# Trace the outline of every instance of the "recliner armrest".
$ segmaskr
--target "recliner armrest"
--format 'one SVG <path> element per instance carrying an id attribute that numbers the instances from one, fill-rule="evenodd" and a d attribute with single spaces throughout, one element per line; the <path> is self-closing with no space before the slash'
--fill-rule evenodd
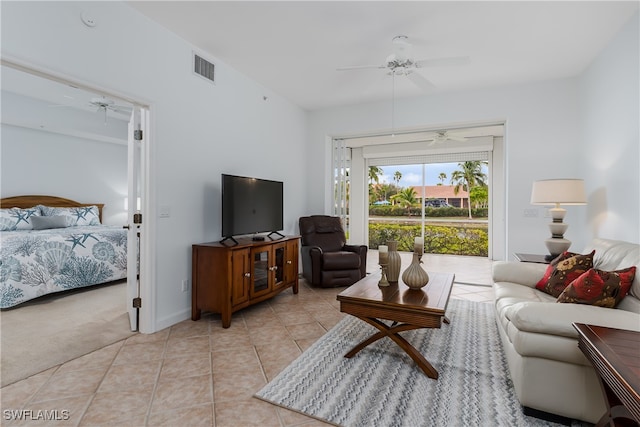
<path id="1" fill-rule="evenodd" d="M 351 252 L 356 253 L 360 256 L 361 260 L 360 271 L 360 278 L 365 277 L 366 273 L 366 265 L 368 246 L 364 245 L 344 245 L 342 250 Z"/>
<path id="2" fill-rule="evenodd" d="M 342 250 L 361 254 L 367 252 L 368 248 L 366 245 L 344 245 L 342 249 Z"/>

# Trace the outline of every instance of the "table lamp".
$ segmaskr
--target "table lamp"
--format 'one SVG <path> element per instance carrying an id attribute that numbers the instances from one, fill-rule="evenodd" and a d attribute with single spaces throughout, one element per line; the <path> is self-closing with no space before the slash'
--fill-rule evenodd
<path id="1" fill-rule="evenodd" d="M 536 205 L 553 205 L 554 207 L 549 210 L 552 218 L 552 222 L 548 224 L 552 237 L 545 240 L 545 244 L 550 253 L 545 258 L 549 260 L 553 259 L 568 249 L 572 242 L 564 238 L 564 234 L 568 227 L 563 221 L 566 214 L 566 209 L 560 207 L 560 205 L 582 205 L 586 204 L 586 196 L 584 186 L 584 181 L 580 179 L 552 179 L 546 180 L 534 181 L 531 196 L 531 204 Z"/>

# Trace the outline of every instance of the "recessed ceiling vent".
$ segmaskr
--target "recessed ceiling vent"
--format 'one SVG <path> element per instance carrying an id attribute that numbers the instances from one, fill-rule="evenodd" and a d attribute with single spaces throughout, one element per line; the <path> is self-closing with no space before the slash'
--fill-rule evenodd
<path id="1" fill-rule="evenodd" d="M 215 65 L 212 63 L 206 60 L 194 52 L 193 55 L 193 70 L 195 74 L 200 76 L 212 82 L 215 82 Z"/>

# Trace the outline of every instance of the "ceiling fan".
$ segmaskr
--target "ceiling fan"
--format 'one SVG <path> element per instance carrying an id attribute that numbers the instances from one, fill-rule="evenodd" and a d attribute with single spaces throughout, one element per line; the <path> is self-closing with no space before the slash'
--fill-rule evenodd
<path id="1" fill-rule="evenodd" d="M 424 90 L 429 91 L 433 89 L 435 85 L 423 76 L 415 71 L 419 69 L 434 66 L 461 65 L 468 63 L 469 57 L 449 57 L 417 60 L 413 57 L 412 48 L 412 44 L 408 41 L 408 37 L 404 35 L 398 35 L 391 40 L 395 51 L 386 57 L 385 63 L 378 65 L 370 65 L 350 66 L 337 68 L 338 71 L 342 71 L 364 69 L 383 69 L 387 70 L 387 74 L 395 77 L 397 75 L 404 75 L 417 86 Z"/>
<path id="2" fill-rule="evenodd" d="M 452 134 L 448 131 L 436 131 L 434 138 L 427 141 L 430 141 L 430 145 L 440 144 L 450 140 L 462 142 L 467 141 L 467 137 L 459 136 Z"/>
<path id="3" fill-rule="evenodd" d="M 49 105 L 49 107 L 57 108 L 61 107 L 66 108 L 78 108 L 95 107 L 97 112 L 103 112 L 105 125 L 107 124 L 107 117 L 108 111 L 112 111 L 116 113 L 125 114 L 131 114 L 131 107 L 124 106 L 118 105 L 114 101 L 103 96 L 100 97 L 94 97 L 90 99 L 88 103 L 84 105 L 79 107 L 72 104 L 59 104 Z M 72 97 L 67 97 L 70 99 L 75 99 Z"/>
<path id="4" fill-rule="evenodd" d="M 95 97 L 90 100 L 89 105 L 93 106 L 97 108 L 96 112 L 104 111 L 104 118 L 105 126 L 107 123 L 107 115 L 108 111 L 112 111 L 118 113 L 130 113 L 131 109 L 125 106 L 116 105 L 114 101 L 103 96 L 101 97 Z"/>

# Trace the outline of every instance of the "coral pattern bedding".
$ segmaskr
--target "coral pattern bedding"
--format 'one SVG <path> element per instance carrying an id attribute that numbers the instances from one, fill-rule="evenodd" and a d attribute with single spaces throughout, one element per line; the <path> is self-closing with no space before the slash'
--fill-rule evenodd
<path id="1" fill-rule="evenodd" d="M 1 254 L 0 259 L 0 308 L 7 308 L 47 294 L 120 280 L 127 278 L 127 232 L 122 227 L 100 225 L 100 213 L 97 206 L 59 207 L 38 205 L 28 208 L 18 208 L 0 209 Z"/>

